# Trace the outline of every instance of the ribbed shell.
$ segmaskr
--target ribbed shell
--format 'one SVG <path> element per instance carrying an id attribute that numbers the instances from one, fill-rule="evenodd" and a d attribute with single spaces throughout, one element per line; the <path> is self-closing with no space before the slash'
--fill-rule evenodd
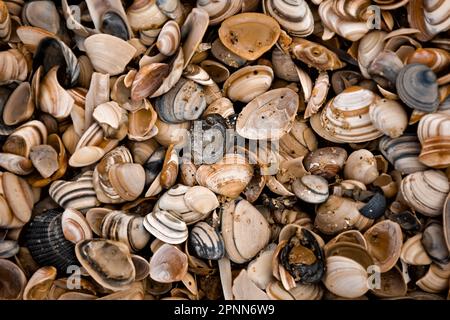
<path id="1" fill-rule="evenodd" d="M 221 234 L 211 226 L 205 222 L 198 222 L 193 228 L 190 233 L 189 242 L 195 253 L 198 257 L 205 259 L 218 260 L 222 258 L 225 254 L 224 243 Z"/>
<path id="2" fill-rule="evenodd" d="M 166 211 L 158 211 L 147 214 L 143 223 L 146 230 L 160 240 L 170 244 L 178 244 L 183 242 L 187 239 L 188 235 L 188 230 L 185 222 L 173 214 Z"/>

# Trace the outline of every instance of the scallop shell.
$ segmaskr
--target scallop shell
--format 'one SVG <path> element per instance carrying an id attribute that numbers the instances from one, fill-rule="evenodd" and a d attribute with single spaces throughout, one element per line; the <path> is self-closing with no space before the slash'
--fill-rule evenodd
<path id="1" fill-rule="evenodd" d="M 43 214 L 35 217 L 30 223 L 24 233 L 24 239 L 26 246 L 29 250 L 34 260 L 41 266 L 50 265 L 56 267 L 58 271 L 64 274 L 68 272 L 68 267 L 74 265 L 79 265 L 75 255 L 74 244 L 66 239 L 63 232 L 62 223 L 62 214 L 56 211 L 51 210 Z"/>
<path id="2" fill-rule="evenodd" d="M 325 202 L 329 195 L 328 188 L 328 183 L 326 179 L 322 177 L 313 175 L 306 175 L 294 181 L 292 188 L 296 196 L 302 200 L 309 203 L 320 203 Z"/>
<path id="3" fill-rule="evenodd" d="M 255 60 L 271 48 L 275 44 L 279 37 L 281 30 L 277 21 L 271 17 L 260 13 L 250 12 L 252 13 L 241 13 L 228 18 L 222 23 L 219 29 L 219 37 L 224 46 L 237 55 L 247 60 Z"/>
<path id="4" fill-rule="evenodd" d="M 447 177 L 440 171 L 434 170 L 425 170 L 427 171 L 413 173 L 407 176 L 402 180 L 400 188 L 403 197 L 408 205 L 413 209 L 427 216 L 438 216 L 442 214 L 442 210 L 446 197 L 450 190 L 450 188 Z"/>
<path id="5" fill-rule="evenodd" d="M 170 244 L 178 244 L 184 242 L 188 237 L 188 232 L 187 228 L 186 223 L 179 218 L 175 215 L 169 212 L 165 211 L 157 211 L 148 214 L 145 218 L 143 223 L 146 230 L 160 240 Z"/>
<path id="6" fill-rule="evenodd" d="M 197 256 L 203 259 L 219 260 L 224 256 L 225 252 L 224 243 L 221 234 L 216 230 L 208 224 L 204 222 L 197 222 L 192 229 L 189 236 L 189 243 Z"/>

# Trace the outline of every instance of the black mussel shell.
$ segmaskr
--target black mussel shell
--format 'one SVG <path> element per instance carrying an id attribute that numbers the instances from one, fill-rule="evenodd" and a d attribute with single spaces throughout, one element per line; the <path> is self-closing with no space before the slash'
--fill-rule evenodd
<path id="1" fill-rule="evenodd" d="M 442 264 L 448 264 L 450 256 L 449 251 L 447 247 L 444 235 L 444 230 L 442 224 L 435 220 L 431 220 L 424 229 L 421 241 L 422 244 L 427 253 L 434 262 Z"/>
<path id="2" fill-rule="evenodd" d="M 362 215 L 370 219 L 376 219 L 380 217 L 385 213 L 386 207 L 387 206 L 386 199 L 382 193 L 376 192 L 375 192 L 368 202 L 359 210 Z"/>
<path id="3" fill-rule="evenodd" d="M 101 26 L 100 28 L 102 33 L 104 33 L 112 35 L 122 39 L 125 41 L 129 40 L 130 36 L 126 23 L 123 20 L 117 13 L 109 11 L 105 13 L 102 18 Z"/>
<path id="4" fill-rule="evenodd" d="M 389 219 L 394 222 L 398 223 L 404 231 L 412 232 L 416 232 L 420 231 L 422 225 L 420 221 L 414 213 L 407 211 L 403 211 L 405 212 L 395 213 L 389 215 Z"/>
<path id="5" fill-rule="evenodd" d="M 189 244 L 195 254 L 199 257 L 204 259 L 213 260 L 219 260 L 224 256 L 225 252 L 224 243 L 221 235 L 218 231 L 208 224 L 204 222 L 199 222 L 192 228 L 189 239 Z"/>
<path id="6" fill-rule="evenodd" d="M 317 240 L 309 230 L 302 228 L 302 238 L 298 239 L 300 243 L 296 243 L 292 241 L 295 236 L 282 249 L 279 256 L 280 261 L 284 268 L 294 277 L 295 281 L 305 284 L 308 283 L 318 283 L 322 278 L 325 272 L 325 258 L 324 253 Z M 300 247 L 302 246 L 313 253 L 315 257 L 315 261 L 311 264 L 297 263 L 292 263 L 290 260 L 291 251 L 296 247 Z"/>
<path id="7" fill-rule="evenodd" d="M 71 266 L 78 266 L 79 264 L 75 254 L 75 245 L 64 237 L 61 221 L 62 213 L 55 210 L 49 210 L 41 215 L 37 216 L 31 221 L 24 234 L 24 246 L 28 248 L 34 260 L 41 266 L 55 266 L 61 274 L 72 273 L 68 268 Z"/>
<path id="8" fill-rule="evenodd" d="M 59 66 L 57 74 L 58 80 L 61 85 L 66 88 L 75 86 L 78 80 L 80 73 L 80 68 L 78 60 L 70 48 L 62 41 L 49 37 L 45 37 L 39 43 L 33 61 L 33 69 L 34 73 L 40 66 L 43 66 L 43 75 L 47 74 L 50 69 L 55 66 Z"/>

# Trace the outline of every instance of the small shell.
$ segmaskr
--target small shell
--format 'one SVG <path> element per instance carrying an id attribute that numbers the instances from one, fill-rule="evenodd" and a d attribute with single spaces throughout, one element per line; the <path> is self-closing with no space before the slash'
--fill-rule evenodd
<path id="1" fill-rule="evenodd" d="M 417 286 L 424 291 L 432 293 L 439 293 L 447 289 L 449 285 L 448 279 L 450 275 L 448 268 L 445 271 L 435 264 L 431 264 L 431 265 L 426 274 L 416 282 Z"/>
<path id="2" fill-rule="evenodd" d="M 7 101 L 3 107 L 2 115 L 4 124 L 11 126 L 21 123 L 30 119 L 34 111 L 35 107 L 30 85 L 28 82 L 22 82 L 10 95 Z"/>
<path id="3" fill-rule="evenodd" d="M 146 65 L 142 66 L 137 73 L 132 83 L 130 96 L 133 102 L 139 101 L 152 95 L 160 88 L 163 83 L 164 79 L 168 76 L 170 72 L 170 66 L 164 63 L 153 63 Z"/>
<path id="4" fill-rule="evenodd" d="M 190 65 L 187 65 L 183 72 L 183 76 L 190 80 L 192 80 L 197 83 L 204 86 L 210 86 L 215 84 L 214 82 L 209 75 L 204 69 L 197 65 L 192 64 L 188 64 Z"/>
<path id="5" fill-rule="evenodd" d="M 238 276 L 234 279 L 232 289 L 233 295 L 236 300 L 270 300 L 266 293 L 257 287 L 253 281 L 249 278 L 246 270 L 242 269 Z"/>
<path id="6" fill-rule="evenodd" d="M 193 211 L 199 212 L 203 214 L 208 214 L 219 206 L 219 203 L 215 194 L 207 188 L 200 186 L 194 186 L 188 190 L 184 195 L 184 200 L 187 207 Z"/>
<path id="7" fill-rule="evenodd" d="M 182 48 L 184 59 L 183 70 L 189 63 L 192 58 L 204 36 L 208 26 L 209 22 L 209 17 L 207 12 L 202 9 L 198 8 L 193 8 L 187 17 L 183 24 L 181 28 Z"/>
<path id="8" fill-rule="evenodd" d="M 23 179 L 9 172 L 5 172 L 1 175 L 2 189 L 3 190 L 1 200 L 3 200 L 2 216 L 6 215 L 6 220 L 2 217 L 1 221 L 1 225 L 7 228 L 14 228 L 21 227 L 30 220 L 34 202 L 33 197 L 32 190 L 28 183 Z"/>
<path id="9" fill-rule="evenodd" d="M 19 175 L 25 175 L 30 174 L 33 170 L 33 166 L 32 162 L 28 159 L 24 157 L 18 155 L 6 153 L 0 153 L 0 167 L 12 173 Z"/>
<path id="10" fill-rule="evenodd" d="M 157 250 L 151 258 L 150 263 L 150 272 L 149 277 L 155 281 L 162 283 L 169 283 L 176 282 L 182 280 L 186 276 L 188 268 L 188 260 L 187 256 L 176 247 L 172 245 L 165 243 Z"/>
<path id="11" fill-rule="evenodd" d="M 18 253 L 20 249 L 19 245 L 16 241 L 12 240 L 0 240 L 0 259 L 8 259 L 13 257 Z"/>
<path id="12" fill-rule="evenodd" d="M 327 179 L 330 179 L 336 176 L 343 168 L 347 158 L 347 153 L 345 149 L 338 147 L 327 147 L 321 148 L 311 152 L 305 157 L 304 161 L 305 169 L 309 171 L 312 174 L 321 176 Z"/>
<path id="13" fill-rule="evenodd" d="M 294 38 L 294 40 L 290 46 L 290 50 L 292 57 L 301 61 L 308 65 L 313 67 L 321 71 L 332 70 L 343 68 L 346 64 L 340 60 L 336 54 L 325 47 L 316 43 L 307 40 L 302 38 Z"/>
<path id="14" fill-rule="evenodd" d="M 45 266 L 36 271 L 29 280 L 24 290 L 23 297 L 24 300 L 45 300 L 50 289 L 57 275 L 57 271 L 55 267 L 49 266 Z"/>
<path id="15" fill-rule="evenodd" d="M 158 7 L 156 1 L 145 0 L 147 1 L 133 1 L 132 5 L 127 9 L 127 19 L 130 25 L 133 30 L 140 30 L 140 31 L 160 28 L 168 18 Z"/>
<path id="16" fill-rule="evenodd" d="M 171 20 L 164 25 L 159 34 L 156 44 L 157 47 L 160 52 L 165 55 L 168 56 L 175 54 L 180 44 L 181 37 L 179 25 L 175 21 Z"/>
<path id="17" fill-rule="evenodd" d="M 66 239 L 76 244 L 77 243 L 82 240 L 91 239 L 93 236 L 91 229 L 86 219 L 79 211 L 69 208 L 64 211 L 61 217 L 61 221 L 63 233 Z"/>
<path id="18" fill-rule="evenodd" d="M 143 168 L 140 164 L 124 163 L 122 164 L 115 164 L 110 167 L 108 175 L 111 185 L 117 193 L 123 200 L 128 201 L 132 201 L 139 197 L 144 189 L 145 183 L 145 172 Z"/>
<path id="19" fill-rule="evenodd" d="M 27 282 L 27 279 L 22 269 L 12 262 L 6 259 L 0 259 L 0 285 L 2 289 L 0 291 L 0 298 L 3 300 L 14 300 L 21 299 L 24 290 Z"/>
<path id="20" fill-rule="evenodd" d="M 187 228 L 186 223 L 173 214 L 169 212 L 165 211 L 157 211 L 148 214 L 145 218 L 144 223 L 145 229 L 157 238 L 167 243 L 174 244 L 178 244 L 184 242 L 188 237 L 188 232 Z"/>
<path id="21" fill-rule="evenodd" d="M 44 124 L 37 120 L 32 120 L 22 125 L 12 132 L 4 143 L 2 148 L 4 152 L 9 153 L 20 155 L 28 158 L 30 153 L 31 147 L 46 143 L 47 137 L 47 130 Z"/>
<path id="22" fill-rule="evenodd" d="M 369 151 L 365 149 L 361 149 L 351 153 L 346 162 L 344 169 L 344 177 L 347 179 L 353 179 L 361 182 L 367 185 L 373 182 L 379 175 L 377 166 L 377 162 L 373 154 Z"/>
<path id="23" fill-rule="evenodd" d="M 426 165 L 435 168 L 446 168 L 450 163 L 448 143 L 448 127 L 450 124 L 450 115 L 441 112 L 424 115 L 420 120 L 417 130 L 418 137 L 422 145 L 422 149 L 418 159 Z"/>
<path id="24" fill-rule="evenodd" d="M 7 42 L 9 40 L 11 33 L 11 21 L 10 16 L 8 11 L 8 7 L 5 2 L 1 1 L 0 4 L 0 40 Z"/>
<path id="25" fill-rule="evenodd" d="M 245 59 L 234 53 L 225 47 L 221 41 L 219 37 L 212 43 L 211 48 L 211 52 L 215 58 L 221 62 L 222 63 L 230 67 L 237 68 L 238 68 L 244 65 L 247 61 Z M 223 81 L 226 80 L 225 78 Z"/>
<path id="26" fill-rule="evenodd" d="M 23 81 L 27 78 L 28 70 L 27 62 L 24 55 L 20 51 L 16 49 L 11 49 L 9 50 L 0 52 L 0 85 L 7 84 L 13 81 Z"/>
<path id="27" fill-rule="evenodd" d="M 371 63 L 379 53 L 383 50 L 384 44 L 384 39 L 386 35 L 386 32 L 377 30 L 373 30 L 375 31 L 371 31 L 364 36 L 359 43 L 358 48 L 358 64 L 360 68 L 361 72 L 365 78 L 370 78 L 370 75 L 368 73 L 368 69 Z"/>
<path id="28" fill-rule="evenodd" d="M 217 83 L 221 83 L 225 81 L 230 75 L 230 71 L 225 66 L 220 63 L 216 61 L 210 60 L 203 60 L 200 64 L 201 68 L 203 68 L 205 72 L 206 71 L 213 81 Z"/>
<path id="29" fill-rule="evenodd" d="M 315 82 L 314 86 L 312 90 L 311 97 L 308 102 L 304 115 L 305 119 L 310 117 L 314 114 L 316 114 L 325 102 L 328 92 L 330 84 L 328 74 L 325 72 L 321 72 L 317 78 Z"/>
<path id="30" fill-rule="evenodd" d="M 443 226 L 440 222 L 433 221 L 429 221 L 428 225 L 425 228 L 421 241 L 424 248 L 430 257 L 435 263 L 443 265 L 449 263 L 449 251 L 446 245 Z"/>
<path id="31" fill-rule="evenodd" d="M 325 202 L 329 195 L 328 188 L 328 183 L 326 179 L 322 177 L 313 175 L 306 175 L 294 181 L 292 188 L 296 196 L 302 200 L 309 203 L 320 203 Z"/>
<path id="32" fill-rule="evenodd" d="M 400 258 L 406 263 L 412 265 L 428 265 L 432 263 L 430 258 L 424 248 L 421 242 L 422 236 L 421 232 L 420 233 L 408 239 L 403 245 Z"/>
<path id="33" fill-rule="evenodd" d="M 204 259 L 219 260 L 224 256 L 225 252 L 224 243 L 221 234 L 208 224 L 204 222 L 199 222 L 195 224 L 189 235 L 189 243 L 197 256 Z"/>
<path id="34" fill-rule="evenodd" d="M 216 1 L 212 0 L 197 0 L 197 7 L 201 8 L 207 12 L 210 18 L 209 25 L 216 25 L 220 23 L 227 18 L 236 14 L 240 12 L 242 8 L 244 0 L 237 0 L 233 1 L 229 0 Z"/>
<path id="35" fill-rule="evenodd" d="M 72 167 L 83 167 L 88 166 L 97 162 L 105 155 L 104 149 L 94 146 L 85 146 L 76 150 L 72 155 L 69 160 L 69 165 Z"/>
<path id="36" fill-rule="evenodd" d="M 272 272 L 272 257 L 274 253 L 276 248 L 276 244 L 269 244 L 257 257 L 248 264 L 247 268 L 247 272 L 248 276 L 259 288 L 264 290 L 274 279 Z"/>
<path id="37" fill-rule="evenodd" d="M 400 104 L 394 100 L 386 99 L 380 99 L 370 106 L 370 110 L 369 114 L 372 122 L 375 127 L 382 132 L 392 138 L 396 138 L 402 135 L 408 125 L 408 117 L 406 112 Z"/>

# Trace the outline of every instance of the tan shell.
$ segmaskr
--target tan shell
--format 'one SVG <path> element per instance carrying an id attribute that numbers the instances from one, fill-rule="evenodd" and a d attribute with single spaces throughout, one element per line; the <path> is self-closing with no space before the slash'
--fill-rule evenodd
<path id="1" fill-rule="evenodd" d="M 359 181 L 367 185 L 371 183 L 379 176 L 376 158 L 374 156 L 371 152 L 365 149 L 360 149 L 350 154 L 346 162 L 344 169 L 344 177 L 347 179 L 351 179 Z"/>
<path id="2" fill-rule="evenodd" d="M 265 292 L 256 286 L 254 282 L 249 278 L 246 270 L 242 269 L 238 276 L 234 280 L 232 289 L 233 295 L 236 300 L 269 300 L 269 298 Z"/>
<path id="3" fill-rule="evenodd" d="M 27 78 L 28 70 L 27 62 L 25 57 L 19 50 L 15 49 L 11 49 L 9 50 L 0 52 L 0 61 L 2 62 L 0 66 L 0 85 L 7 84 L 13 81 L 23 81 Z"/>
<path id="4" fill-rule="evenodd" d="M 244 0 L 234 0 L 236 1 L 228 0 L 197 0 L 197 7 L 202 9 L 206 11 L 209 15 L 210 19 L 209 25 L 216 25 L 218 24 L 227 18 L 236 14 L 240 12 L 242 8 Z"/>
<path id="5" fill-rule="evenodd" d="M 3 145 L 3 152 L 10 153 L 20 155 L 24 157 L 28 158 L 32 147 L 35 146 L 46 143 L 47 137 L 47 130 L 44 124 L 37 120 L 32 120 L 22 125 L 16 129 L 13 133 L 9 135 L 7 139 Z"/>
<path id="6" fill-rule="evenodd" d="M 108 175 L 111 185 L 117 193 L 123 200 L 128 201 L 132 201 L 136 199 L 142 192 L 144 188 L 145 184 L 145 172 L 143 168 L 140 164 L 125 163 L 121 164 L 115 164 L 110 167 Z"/>
<path id="7" fill-rule="evenodd" d="M 127 13 L 127 19 L 130 25 L 133 30 L 145 30 L 156 29 L 162 26 L 164 22 L 168 20 L 168 17 L 161 12 L 156 3 L 157 1 L 145 0 L 143 1 L 133 1 L 133 4 L 128 8 Z"/>
<path id="8" fill-rule="evenodd" d="M 400 103 L 394 100 L 386 99 L 379 99 L 370 106 L 370 110 L 369 115 L 374 127 L 392 138 L 396 138 L 402 135 L 408 125 L 408 118 L 407 114 L 405 110 Z"/>
<path id="9" fill-rule="evenodd" d="M 209 23 L 209 17 L 207 12 L 202 9 L 198 8 L 193 8 L 191 12 L 190 12 L 181 28 L 182 48 L 184 59 L 183 69 L 189 64 L 200 43 L 201 42 L 206 31 Z"/>
<path id="10" fill-rule="evenodd" d="M 65 238 L 70 241 L 76 244 L 77 243 L 82 240 L 91 239 L 93 236 L 91 229 L 86 219 L 83 214 L 78 211 L 74 209 L 68 208 L 63 212 L 61 220 L 63 233 Z"/>
<path id="11" fill-rule="evenodd" d="M 55 66 L 48 72 L 40 82 L 39 97 L 39 105 L 41 110 L 52 115 L 53 116 L 58 119 L 62 119 L 68 117 L 74 105 L 74 100 L 71 96 L 59 83 L 57 77 L 58 66 Z"/>
<path id="12" fill-rule="evenodd" d="M 0 225 L 7 228 L 14 228 L 21 227 L 31 219 L 31 213 L 34 203 L 32 190 L 28 183 L 23 179 L 9 172 L 4 172 L 1 176 L 2 195 L 0 198 L 0 203 L 2 208 L 0 218 Z"/>
<path id="13" fill-rule="evenodd" d="M 372 293 L 381 298 L 395 298 L 402 297 L 406 296 L 408 287 L 404 277 L 401 271 L 398 267 L 393 267 L 390 271 L 380 274 L 380 287 L 378 288 L 371 289 Z"/>
<path id="14" fill-rule="evenodd" d="M 280 281 L 273 281 L 267 286 L 266 291 L 267 295 L 273 300 L 319 300 L 322 298 L 324 291 L 320 284 L 301 284 L 297 283 L 295 287 L 287 291 L 285 289 Z"/>
<path id="15" fill-rule="evenodd" d="M 237 55 L 247 60 L 255 60 L 271 48 L 277 41 L 281 31 L 280 27 L 276 20 L 270 17 L 260 13 L 255 13 L 241 13 L 228 18 L 222 23 L 219 29 L 219 37 L 224 46 Z"/>
<path id="16" fill-rule="evenodd" d="M 403 245 L 400 258 L 408 264 L 413 265 L 428 265 L 432 263 L 430 258 L 424 248 L 421 242 L 422 236 L 421 232 L 420 233 L 408 239 Z"/>
<path id="17" fill-rule="evenodd" d="M 206 59 L 201 62 L 200 65 L 209 75 L 214 82 L 219 83 L 224 82 L 230 75 L 230 71 L 222 64 L 216 61 Z"/>
<path id="18" fill-rule="evenodd" d="M 422 145 L 422 149 L 418 159 L 426 165 L 435 168 L 447 168 L 450 164 L 450 157 L 448 145 L 450 137 L 449 138 L 448 130 L 450 123 L 450 115 L 446 114 L 443 112 L 438 112 L 425 115 L 420 119 L 417 131 L 418 137 Z"/>
<path id="19" fill-rule="evenodd" d="M 169 283 L 176 282 L 182 280 L 186 276 L 188 268 L 188 259 L 186 255 L 176 247 L 172 245 L 168 244 L 163 244 L 153 255 L 150 260 L 150 271 L 149 276 L 154 280 L 161 283 Z"/>
<path id="20" fill-rule="evenodd" d="M 171 20 L 164 25 L 159 34 L 157 40 L 156 45 L 160 52 L 165 55 L 168 56 L 175 54 L 180 44 L 181 37 L 179 25 L 175 21 Z"/>
<path id="21" fill-rule="evenodd" d="M 346 64 L 340 60 L 336 54 L 325 47 L 316 43 L 310 41 L 302 38 L 294 38 L 293 42 L 290 45 L 289 50 L 293 58 L 301 61 L 308 65 L 313 67 L 321 71 L 341 69 Z"/>
<path id="22" fill-rule="evenodd" d="M 366 78 L 370 78 L 368 71 L 368 69 L 371 63 L 379 53 L 383 50 L 384 46 L 384 39 L 386 35 L 386 32 L 378 30 L 373 30 L 375 31 L 371 31 L 364 36 L 359 43 L 358 48 L 358 64 L 360 68 L 362 75 Z"/>
<path id="23" fill-rule="evenodd" d="M 402 231 L 399 224 L 396 223 L 389 220 L 384 220 L 374 225 L 363 234 L 367 241 L 368 251 L 374 259 L 375 264 L 379 266 L 381 272 L 386 272 L 393 268 L 400 256 L 402 247 L 403 239 Z"/>
<path id="24" fill-rule="evenodd" d="M 56 268 L 51 266 L 45 266 L 36 271 L 29 280 L 24 290 L 23 297 L 24 300 L 47 300 L 47 295 L 53 282 L 56 278 L 57 272 Z"/>
<path id="25" fill-rule="evenodd" d="M 21 123 L 25 121 L 29 120 L 33 113 L 35 108 L 34 100 L 32 94 L 30 84 L 27 82 L 22 82 L 11 94 L 8 98 L 8 100 L 3 107 L 3 121 L 5 125 L 12 126 Z"/>
<path id="26" fill-rule="evenodd" d="M 325 103 L 328 92 L 330 86 L 328 73 L 322 71 L 317 78 L 314 85 L 312 89 L 311 96 L 309 100 L 304 114 L 304 119 L 308 118 L 317 113 L 324 103 Z"/>
<path id="27" fill-rule="evenodd" d="M 1 284 L 0 297 L 3 301 L 4 299 L 11 300 L 21 299 L 27 282 L 27 279 L 23 271 L 17 265 L 10 261 L 6 259 L 0 259 L 0 282 Z"/>
<path id="28" fill-rule="evenodd" d="M 247 269 L 247 275 L 260 289 L 264 290 L 274 279 L 272 272 L 272 257 L 274 253 L 276 248 L 276 244 L 269 244 L 259 255 L 248 264 Z"/>
<path id="29" fill-rule="evenodd" d="M 447 289 L 449 285 L 448 279 L 450 275 L 450 272 L 447 266 L 447 270 L 442 269 L 435 264 L 431 264 L 431 265 L 427 273 L 420 279 L 416 283 L 417 286 L 423 290 L 430 293 L 439 293 Z"/>
<path id="30" fill-rule="evenodd" d="M 0 153 L 0 167 L 12 173 L 19 175 L 25 175 L 30 174 L 33 170 L 33 165 L 31 161 L 25 157 L 13 154 L 5 153 Z"/>

